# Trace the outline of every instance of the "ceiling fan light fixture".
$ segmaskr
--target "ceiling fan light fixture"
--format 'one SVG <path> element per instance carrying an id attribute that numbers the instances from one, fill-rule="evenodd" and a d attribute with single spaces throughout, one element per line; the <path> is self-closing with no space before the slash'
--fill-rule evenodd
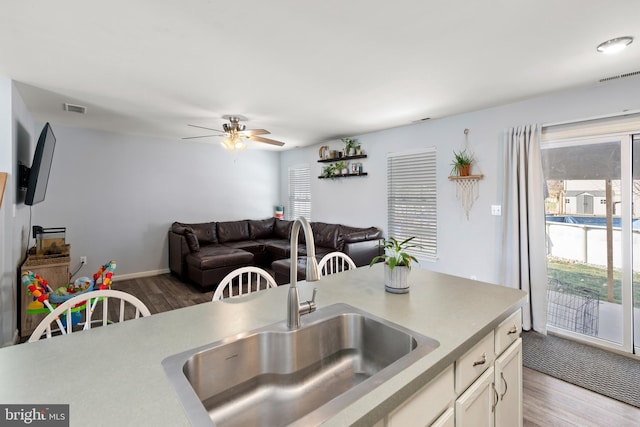
<path id="1" fill-rule="evenodd" d="M 239 135 L 235 134 L 232 138 L 232 142 L 234 146 L 235 149 L 239 151 L 243 151 L 246 149 L 247 145 L 246 143 Z"/>
<path id="2" fill-rule="evenodd" d="M 619 52 L 625 49 L 629 45 L 634 41 L 633 37 L 629 36 L 623 36 L 625 37 L 620 37 L 609 40 L 602 43 L 597 46 L 597 51 L 602 53 L 609 54 L 614 54 Z"/>
<path id="3" fill-rule="evenodd" d="M 235 145 L 230 137 L 225 137 L 221 143 L 221 144 L 226 150 L 231 151 L 235 151 Z"/>

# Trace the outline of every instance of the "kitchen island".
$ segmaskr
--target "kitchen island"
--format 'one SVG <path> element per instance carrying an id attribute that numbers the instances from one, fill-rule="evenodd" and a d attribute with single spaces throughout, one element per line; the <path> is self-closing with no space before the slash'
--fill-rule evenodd
<path id="1" fill-rule="evenodd" d="M 85 332 L 0 349 L 0 404 L 69 404 L 71 426 L 113 426 L 188 426 L 189 421 L 161 365 L 165 357 L 229 337 L 233 337 L 286 319 L 287 285 L 241 298 L 201 304 Z M 328 420 L 325 425 L 373 425 L 404 402 L 474 346 L 517 310 L 524 300 L 525 292 L 414 268 L 410 276 L 411 292 L 400 295 L 387 293 L 384 289 L 382 264 L 326 277 L 315 283 L 299 282 L 300 299 L 310 299 L 314 287 L 318 289 L 317 306 L 322 307 L 337 303 L 345 303 L 437 340 L 440 346 Z"/>

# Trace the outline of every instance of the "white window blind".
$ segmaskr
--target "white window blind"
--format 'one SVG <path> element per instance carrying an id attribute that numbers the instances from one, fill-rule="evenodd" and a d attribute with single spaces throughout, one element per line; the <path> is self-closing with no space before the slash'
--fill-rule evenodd
<path id="1" fill-rule="evenodd" d="M 410 251 L 413 255 L 420 258 L 435 259 L 437 255 L 437 214 L 436 171 L 436 147 L 418 152 L 406 153 L 393 153 L 389 154 L 387 165 L 388 197 L 388 235 L 400 241 L 416 235 L 414 242 L 423 248 Z"/>
<path id="2" fill-rule="evenodd" d="M 288 220 L 293 220 L 302 216 L 309 220 L 311 219 L 311 214 L 310 167 L 307 165 L 300 165 L 289 168 L 288 186 L 289 200 L 289 208 L 286 216 Z"/>

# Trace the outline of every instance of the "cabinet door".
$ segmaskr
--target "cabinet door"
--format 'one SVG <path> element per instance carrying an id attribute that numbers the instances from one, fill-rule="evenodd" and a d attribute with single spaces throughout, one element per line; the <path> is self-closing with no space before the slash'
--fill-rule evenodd
<path id="1" fill-rule="evenodd" d="M 522 339 L 520 338 L 510 346 L 495 362 L 495 386 L 499 396 L 498 403 L 496 407 L 495 422 L 495 427 L 522 427 L 523 423 L 522 398 Z"/>
<path id="2" fill-rule="evenodd" d="M 490 367 L 456 400 L 455 409 L 456 427 L 494 427 L 494 407 L 496 399 L 496 392 L 493 386 L 494 372 L 494 368 Z"/>
<path id="3" fill-rule="evenodd" d="M 431 426 L 432 427 L 455 427 L 454 408 L 450 408 L 438 418 Z"/>
<path id="4" fill-rule="evenodd" d="M 450 406 L 455 397 L 454 390 L 454 373 L 453 366 L 449 366 L 434 379 L 425 386 L 387 416 L 386 427 L 427 426 Z"/>

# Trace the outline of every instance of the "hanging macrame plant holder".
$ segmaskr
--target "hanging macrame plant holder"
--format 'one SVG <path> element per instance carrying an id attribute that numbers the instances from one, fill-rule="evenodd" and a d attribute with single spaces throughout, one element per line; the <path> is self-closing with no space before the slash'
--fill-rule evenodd
<path id="1" fill-rule="evenodd" d="M 450 176 L 449 179 L 455 181 L 456 185 L 456 198 L 460 201 L 467 219 L 469 219 L 469 212 L 475 201 L 479 195 L 479 182 L 483 177 L 483 175 L 473 175 L 464 177 L 456 176 Z"/>

